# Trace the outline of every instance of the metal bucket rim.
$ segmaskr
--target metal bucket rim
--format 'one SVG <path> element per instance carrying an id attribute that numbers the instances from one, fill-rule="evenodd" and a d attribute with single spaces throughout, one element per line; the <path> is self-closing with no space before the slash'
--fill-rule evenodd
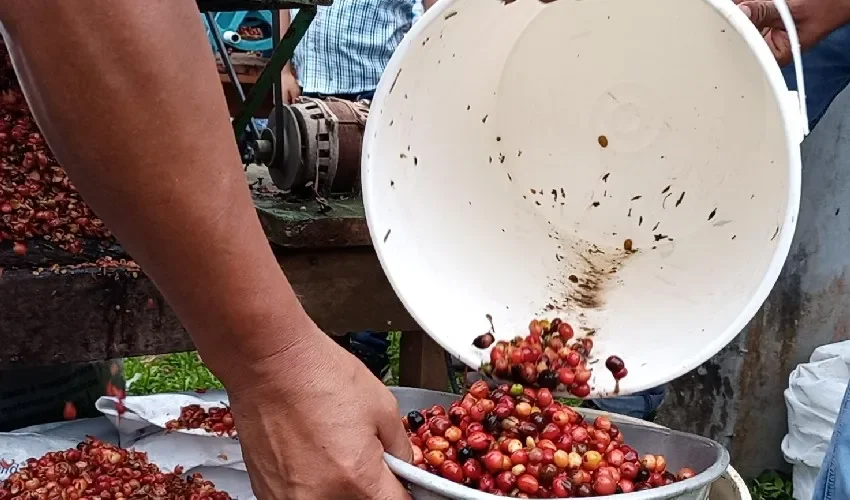
<path id="1" fill-rule="evenodd" d="M 594 414 L 606 414 L 614 422 L 622 422 L 634 425 L 639 423 L 652 432 L 685 436 L 690 439 L 708 446 L 717 453 L 717 458 L 709 468 L 685 482 L 632 493 L 624 493 L 597 498 L 614 498 L 626 500 L 656 500 L 675 497 L 680 494 L 706 487 L 710 487 L 712 483 L 725 473 L 730 464 L 730 456 L 726 448 L 715 441 L 705 437 L 674 430 L 652 423 L 639 421 L 633 418 L 606 412 L 593 411 L 583 408 L 572 408 L 583 415 Z M 422 488 L 455 498 L 482 500 L 500 497 L 458 484 L 431 473 L 422 470 L 385 452 L 385 461 L 392 472 L 399 477 Z M 457 394 L 414 388 L 398 388 L 391 388 L 391 392 L 417 392 L 435 396 L 459 398 Z M 430 481 L 439 485 L 439 490 L 427 486 Z"/>

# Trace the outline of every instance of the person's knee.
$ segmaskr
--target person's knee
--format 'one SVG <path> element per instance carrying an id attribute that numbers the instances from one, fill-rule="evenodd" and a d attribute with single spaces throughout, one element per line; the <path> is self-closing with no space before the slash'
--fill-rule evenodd
<path id="1" fill-rule="evenodd" d="M 593 404 L 601 410 L 609 412 L 646 420 L 651 420 L 656 412 L 663 402 L 665 395 L 665 388 L 661 386 L 649 390 L 622 397 L 599 399 L 593 400 Z"/>
<path id="2" fill-rule="evenodd" d="M 850 23 L 835 31 L 811 49 L 802 55 L 810 128 L 814 128 L 825 113 L 833 101 L 846 87 L 850 81 Z M 782 72 L 789 89 L 798 90 L 794 64 L 782 67 Z"/>

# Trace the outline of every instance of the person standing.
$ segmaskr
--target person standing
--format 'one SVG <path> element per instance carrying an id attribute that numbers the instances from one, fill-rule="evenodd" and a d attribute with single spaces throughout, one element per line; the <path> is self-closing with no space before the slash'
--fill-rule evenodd
<path id="1" fill-rule="evenodd" d="M 316 17 L 302 40 L 296 48 L 292 61 L 284 70 L 283 79 L 284 95 L 294 99 L 301 95 L 308 97 L 334 97 L 354 101 L 372 98 L 385 68 L 404 36 L 422 12 L 432 6 L 436 0 L 336 0 L 331 6 L 319 6 Z M 282 30 L 286 29 L 297 10 L 280 12 Z"/>
<path id="2" fill-rule="evenodd" d="M 318 98 L 330 97 L 352 101 L 371 100 L 386 66 L 404 36 L 423 12 L 434 4 L 436 0 L 337 0 L 331 5 L 318 7 L 317 15 L 296 49 L 293 58 L 283 69 L 281 82 L 285 102 L 292 105 L 300 96 Z M 389 344 L 387 333 L 377 332 L 360 332 L 350 335 L 349 349 L 379 378 L 386 378 L 388 365 L 387 351 Z M 280 12 L 282 32 L 286 30 L 297 10 Z"/>
<path id="3" fill-rule="evenodd" d="M 850 0 L 790 0 L 788 4 L 796 25 L 803 55 L 803 68 L 807 81 L 807 99 L 810 127 L 814 128 L 831 103 L 850 84 Z M 815 484 L 811 500 L 841 500 L 850 499 L 850 384 L 846 392 L 840 407 L 830 443 Z M 762 33 L 767 44 L 780 64 L 790 88 L 796 88 L 793 70 L 790 39 L 782 23 L 778 10 L 771 0 L 734 0 Z"/>

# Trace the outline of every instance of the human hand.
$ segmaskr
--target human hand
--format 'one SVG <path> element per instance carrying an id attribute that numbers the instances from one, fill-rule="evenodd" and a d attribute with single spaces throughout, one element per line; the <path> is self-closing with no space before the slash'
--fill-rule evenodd
<path id="1" fill-rule="evenodd" d="M 286 104 L 292 104 L 301 96 L 301 88 L 295 76 L 290 69 L 284 68 L 281 75 L 282 95 L 283 99 Z"/>
<path id="2" fill-rule="evenodd" d="M 278 499 L 296 500 L 317 499 L 364 499 L 392 500 L 409 498 L 408 494 L 384 462 L 383 451 L 409 462 L 412 458 L 412 451 L 393 396 L 358 360 L 341 348 L 314 326 L 315 334 L 306 335 L 310 345 L 298 344 L 262 362 L 260 380 L 242 382 L 228 390 L 254 494 L 261 500 Z"/>
<path id="3" fill-rule="evenodd" d="M 802 51 L 810 48 L 833 31 L 850 21 L 850 0 L 789 0 L 788 5 L 796 25 Z M 793 61 L 790 41 L 777 9 L 772 0 L 733 0 L 760 31 L 781 67 Z"/>

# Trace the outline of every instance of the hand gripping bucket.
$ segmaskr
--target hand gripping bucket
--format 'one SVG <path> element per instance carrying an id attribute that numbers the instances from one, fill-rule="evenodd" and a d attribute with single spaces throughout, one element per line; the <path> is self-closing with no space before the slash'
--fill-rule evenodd
<path id="1" fill-rule="evenodd" d="M 362 181 L 369 228 L 378 255 L 389 280 L 412 316 L 440 345 L 472 367 L 488 357 L 470 344 L 493 325 L 497 339 L 524 333 L 531 317 L 560 317 L 571 322 L 579 335 L 594 334 L 596 356 L 621 355 L 630 372 L 620 385 L 620 394 L 651 388 L 686 373 L 715 354 L 745 327 L 773 287 L 790 247 L 799 206 L 800 186 L 800 142 L 808 131 L 797 36 L 786 4 L 778 2 L 793 43 L 800 94 L 788 91 L 775 60 L 757 30 L 730 0 L 560 0 L 546 4 L 533 0 L 440 0 L 410 31 L 388 65 L 373 102 L 364 142 Z M 594 371 L 592 397 L 611 395 L 616 383 L 605 369 Z"/>

